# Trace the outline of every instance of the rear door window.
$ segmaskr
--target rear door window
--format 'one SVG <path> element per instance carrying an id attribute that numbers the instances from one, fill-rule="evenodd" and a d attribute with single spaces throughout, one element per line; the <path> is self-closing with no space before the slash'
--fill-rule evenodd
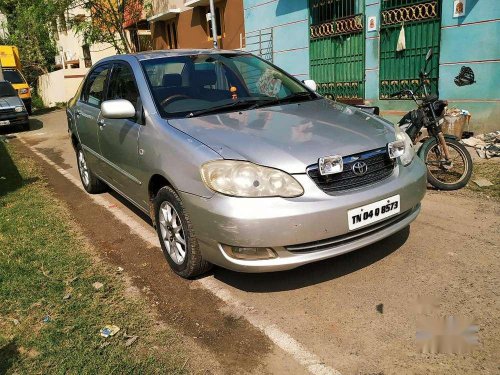
<path id="1" fill-rule="evenodd" d="M 87 81 L 81 100 L 92 106 L 99 107 L 105 97 L 106 86 L 108 74 L 109 74 L 110 67 L 107 63 L 106 65 L 101 65 L 95 68 L 90 74 Z"/>

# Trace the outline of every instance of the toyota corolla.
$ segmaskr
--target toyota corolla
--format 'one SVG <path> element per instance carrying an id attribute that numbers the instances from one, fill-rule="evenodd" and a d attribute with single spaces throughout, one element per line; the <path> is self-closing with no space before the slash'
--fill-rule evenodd
<path id="1" fill-rule="evenodd" d="M 90 71 L 67 109 L 69 130 L 83 186 L 90 193 L 99 193 L 110 187 L 151 217 L 166 259 L 175 272 L 184 277 L 193 277 L 207 271 L 213 264 L 242 272 L 260 272 L 284 270 L 339 255 L 369 245 L 405 228 L 417 217 L 426 188 L 426 167 L 415 155 L 408 136 L 386 120 L 357 108 L 326 99 L 315 92 L 313 81 L 301 82 L 275 66 L 251 54 L 242 52 L 213 50 L 173 50 L 111 57 L 98 62 Z"/>

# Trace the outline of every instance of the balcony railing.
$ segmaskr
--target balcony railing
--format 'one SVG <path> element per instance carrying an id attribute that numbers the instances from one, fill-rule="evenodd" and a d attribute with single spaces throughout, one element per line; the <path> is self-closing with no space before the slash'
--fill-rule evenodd
<path id="1" fill-rule="evenodd" d="M 266 29 L 262 29 L 251 32 L 245 33 L 245 50 L 252 53 L 257 55 L 268 61 L 273 62 L 274 53 L 273 48 L 273 28 Z"/>

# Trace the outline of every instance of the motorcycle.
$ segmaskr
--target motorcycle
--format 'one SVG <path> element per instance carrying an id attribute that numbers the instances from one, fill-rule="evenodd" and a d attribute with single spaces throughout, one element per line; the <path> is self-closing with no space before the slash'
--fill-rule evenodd
<path id="1" fill-rule="evenodd" d="M 442 129 L 447 102 L 439 99 L 437 95 L 429 94 L 426 84 L 429 76 L 427 68 L 433 54 L 432 48 L 426 55 L 426 63 L 420 74 L 420 86 L 414 91 L 407 89 L 394 93 L 390 97 L 409 97 L 416 103 L 417 109 L 410 111 L 398 123 L 401 130 L 406 132 L 414 144 L 423 142 L 416 154 L 426 163 L 428 171 L 427 179 L 430 184 L 441 190 L 456 190 L 466 186 L 472 174 L 473 165 L 471 155 L 455 136 L 443 134 Z M 455 81 L 458 86 L 457 79 L 463 85 L 474 83 L 473 74 L 468 67 L 466 72 L 461 72 L 462 76 L 457 77 Z M 424 139 L 420 139 L 422 128 L 426 128 L 429 136 Z M 422 98 L 420 102 L 415 94 L 423 90 Z"/>

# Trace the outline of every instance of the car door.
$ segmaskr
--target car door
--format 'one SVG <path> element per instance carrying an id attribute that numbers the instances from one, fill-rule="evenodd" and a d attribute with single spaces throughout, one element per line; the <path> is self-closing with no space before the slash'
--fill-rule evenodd
<path id="1" fill-rule="evenodd" d="M 100 105 L 104 98 L 108 78 L 111 68 L 111 64 L 99 64 L 89 73 L 80 98 L 75 105 L 76 125 L 80 141 L 86 155 L 87 162 L 92 170 L 96 173 L 101 174 L 100 150 L 98 136 L 98 122 L 100 114 Z"/>
<path id="2" fill-rule="evenodd" d="M 136 109 L 136 118 L 124 119 L 113 119 L 101 118 L 98 134 L 100 150 L 103 157 L 102 167 L 107 175 L 112 176 L 114 187 L 130 199 L 138 202 L 139 193 L 142 182 L 136 177 L 140 175 L 138 170 L 139 156 L 138 141 L 140 130 L 142 126 L 137 119 L 142 117 L 142 107 L 139 93 L 133 71 L 129 64 L 125 62 L 116 62 L 113 66 L 108 87 L 107 100 L 121 99 L 125 99 L 131 102 Z"/>

